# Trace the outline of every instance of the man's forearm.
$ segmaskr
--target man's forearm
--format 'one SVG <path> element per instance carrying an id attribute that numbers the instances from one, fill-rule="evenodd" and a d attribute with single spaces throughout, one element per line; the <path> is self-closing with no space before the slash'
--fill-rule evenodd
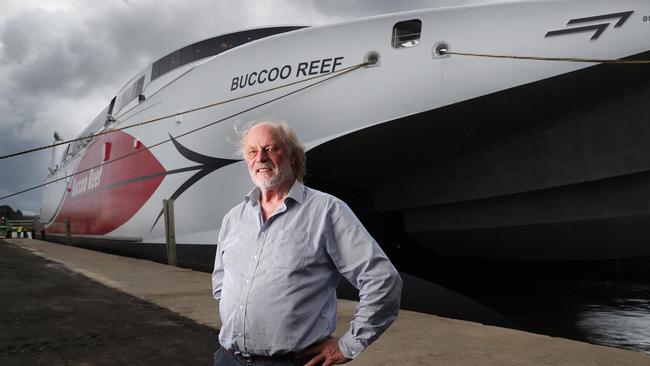
<path id="1" fill-rule="evenodd" d="M 356 310 L 355 315 L 350 324 L 350 329 L 339 340 L 339 345 L 343 354 L 349 358 L 354 358 L 382 334 L 393 322 L 397 317 L 400 305 L 402 281 L 399 275 L 392 265 L 388 262 L 390 268 L 386 269 L 383 276 L 370 276 L 374 279 L 363 282 L 364 284 L 360 289 L 360 301 Z"/>

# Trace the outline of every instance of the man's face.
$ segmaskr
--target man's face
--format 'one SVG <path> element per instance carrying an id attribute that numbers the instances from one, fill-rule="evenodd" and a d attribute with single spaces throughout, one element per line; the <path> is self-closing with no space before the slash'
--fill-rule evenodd
<path id="1" fill-rule="evenodd" d="M 262 189 L 275 189 L 281 186 L 285 182 L 293 177 L 290 161 L 286 148 L 279 137 L 277 132 L 273 127 L 266 125 L 259 125 L 252 128 L 245 137 L 244 144 L 244 156 L 252 179 L 255 185 Z"/>

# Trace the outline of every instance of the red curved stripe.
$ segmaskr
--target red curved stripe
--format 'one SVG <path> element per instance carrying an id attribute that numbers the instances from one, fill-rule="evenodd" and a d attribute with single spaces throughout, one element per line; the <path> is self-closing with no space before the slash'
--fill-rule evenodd
<path id="1" fill-rule="evenodd" d="M 72 234 L 81 235 L 104 235 L 116 229 L 131 219 L 153 194 L 164 178 L 165 169 L 150 151 L 146 150 L 142 144 L 134 143 L 137 139 L 126 133 L 120 131 L 98 137 L 91 142 L 75 172 L 86 170 L 102 163 L 104 156 L 109 162 L 137 151 L 141 152 L 73 177 L 68 187 L 62 208 L 47 232 L 52 233 L 65 233 L 65 219 L 69 220 Z"/>

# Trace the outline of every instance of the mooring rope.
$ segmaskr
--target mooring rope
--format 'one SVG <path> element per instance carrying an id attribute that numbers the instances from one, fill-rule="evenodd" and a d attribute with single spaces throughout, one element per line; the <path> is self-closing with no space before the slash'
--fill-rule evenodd
<path id="1" fill-rule="evenodd" d="M 489 54 L 471 53 L 440 50 L 439 55 L 452 55 L 465 56 L 489 58 L 525 60 L 548 61 L 573 62 L 588 63 L 617 64 L 650 64 L 650 60 L 627 60 L 623 59 L 619 60 L 613 59 L 579 58 L 575 57 L 554 57 L 532 56 L 503 55 L 495 54 Z"/>

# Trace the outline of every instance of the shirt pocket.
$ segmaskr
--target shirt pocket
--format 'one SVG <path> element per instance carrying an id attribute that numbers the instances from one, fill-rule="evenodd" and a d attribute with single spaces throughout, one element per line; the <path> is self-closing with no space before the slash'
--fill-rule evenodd
<path id="1" fill-rule="evenodd" d="M 271 256 L 273 264 L 276 268 L 293 269 L 301 269 L 304 265 L 309 247 L 309 233 L 304 231 L 290 230 L 280 230 L 271 242 L 272 244 Z"/>

